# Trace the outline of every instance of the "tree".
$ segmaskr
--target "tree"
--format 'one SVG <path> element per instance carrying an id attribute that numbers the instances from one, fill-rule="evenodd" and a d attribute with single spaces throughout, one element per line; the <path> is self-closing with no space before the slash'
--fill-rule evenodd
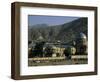
<path id="1" fill-rule="evenodd" d="M 40 42 L 36 43 L 36 44 L 33 51 L 33 55 L 39 57 L 43 57 L 43 47 L 45 43 L 46 42 Z"/>
<path id="2" fill-rule="evenodd" d="M 53 48 L 51 46 L 47 46 L 44 51 L 45 51 L 45 56 L 47 57 L 51 57 L 53 53 Z"/>

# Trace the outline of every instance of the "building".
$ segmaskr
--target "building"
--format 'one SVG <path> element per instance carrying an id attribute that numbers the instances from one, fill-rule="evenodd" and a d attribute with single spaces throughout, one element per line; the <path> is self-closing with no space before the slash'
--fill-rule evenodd
<path id="1" fill-rule="evenodd" d="M 80 33 L 77 37 L 76 35 L 76 42 L 75 40 L 76 44 L 75 46 L 76 48 L 76 54 L 81 54 L 79 55 L 83 54 L 87 54 L 87 44 L 88 46 L 87 42 L 87 38 L 85 34 L 84 33 Z"/>
<path id="2" fill-rule="evenodd" d="M 44 50 L 44 54 L 46 54 L 43 56 L 54 57 L 60 57 L 64 56 L 64 53 L 63 53 L 65 49 L 64 47 L 60 47 L 62 46 L 58 44 L 54 45 L 53 43 L 48 43 L 44 45 L 44 49 L 42 50 Z"/>

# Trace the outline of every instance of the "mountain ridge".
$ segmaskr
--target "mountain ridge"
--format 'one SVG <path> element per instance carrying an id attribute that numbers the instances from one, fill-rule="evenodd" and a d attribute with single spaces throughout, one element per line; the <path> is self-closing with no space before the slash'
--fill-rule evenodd
<path id="1" fill-rule="evenodd" d="M 29 40 L 33 40 L 33 41 L 38 39 L 39 36 L 42 36 L 44 40 L 49 41 L 55 41 L 60 40 L 62 42 L 69 42 L 75 39 L 77 35 L 81 32 L 82 32 L 87 35 L 87 25 L 88 23 L 87 18 L 83 17 L 85 18 L 80 18 L 67 23 L 66 23 L 59 25 L 50 26 L 46 24 L 44 24 L 44 27 L 42 23 L 39 27 L 38 25 L 38 28 L 34 26 L 30 27 L 32 28 L 28 27 L 29 28 L 28 31 L 28 38 Z"/>

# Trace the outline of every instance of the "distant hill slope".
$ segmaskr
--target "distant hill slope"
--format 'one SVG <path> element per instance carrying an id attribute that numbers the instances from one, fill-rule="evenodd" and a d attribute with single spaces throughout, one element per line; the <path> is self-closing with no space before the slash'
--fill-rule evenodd
<path id="1" fill-rule="evenodd" d="M 36 25 L 29 27 L 28 34 L 28 39 L 31 40 L 36 40 L 40 37 L 38 36 L 42 36 L 44 40 L 51 41 L 55 41 L 59 40 L 63 42 L 69 42 L 76 38 L 77 35 L 81 32 L 85 33 L 87 36 L 87 29 L 88 31 L 87 26 L 88 26 L 87 22 L 88 24 L 87 20 L 88 22 L 87 18 L 80 18 L 71 22 L 60 25 L 53 26 L 49 26 L 45 24 L 40 24 L 42 25 L 38 24 L 40 25 Z"/>

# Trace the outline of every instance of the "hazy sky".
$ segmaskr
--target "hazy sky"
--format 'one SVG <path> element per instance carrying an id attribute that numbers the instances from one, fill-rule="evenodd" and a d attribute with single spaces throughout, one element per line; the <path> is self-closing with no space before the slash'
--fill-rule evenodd
<path id="1" fill-rule="evenodd" d="M 29 15 L 28 18 L 28 25 L 30 26 L 38 24 L 47 24 L 51 26 L 52 25 L 58 25 L 62 24 L 75 20 L 79 18 L 80 17 L 76 17 L 62 16 L 50 16 L 36 15 Z"/>

